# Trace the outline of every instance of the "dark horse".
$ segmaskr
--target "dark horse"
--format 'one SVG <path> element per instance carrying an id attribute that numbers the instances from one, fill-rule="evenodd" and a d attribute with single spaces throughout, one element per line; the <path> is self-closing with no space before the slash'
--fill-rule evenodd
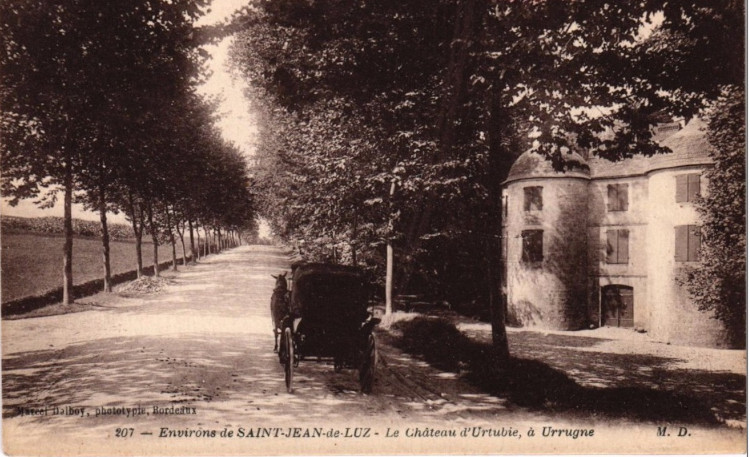
<path id="1" fill-rule="evenodd" d="M 281 329 L 282 320 L 288 312 L 289 306 L 289 292 L 286 279 L 286 271 L 278 276 L 270 275 L 276 280 L 276 284 L 272 294 L 270 306 L 275 343 L 274 348 L 274 352 L 278 352 L 278 341 Z"/>

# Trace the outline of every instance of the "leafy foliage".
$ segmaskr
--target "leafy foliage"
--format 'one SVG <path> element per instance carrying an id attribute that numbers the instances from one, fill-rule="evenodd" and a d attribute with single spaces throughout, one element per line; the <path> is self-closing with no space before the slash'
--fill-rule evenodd
<path id="1" fill-rule="evenodd" d="M 700 266 L 687 274 L 686 286 L 703 310 L 709 310 L 724 323 L 734 344 L 740 346 L 745 344 L 746 333 L 747 286 L 746 273 L 747 269 L 746 173 L 746 122 L 744 92 L 741 86 L 725 86 L 721 96 L 712 107 L 709 114 L 708 139 L 713 148 L 711 154 L 715 165 L 704 173 L 709 182 L 707 196 L 699 199 L 698 206 L 703 222 L 703 237 Z"/>
<path id="2" fill-rule="evenodd" d="M 247 29 L 238 35 L 233 50 L 235 62 L 254 86 L 252 95 L 264 113 L 256 184 L 263 195 L 263 211 L 283 239 L 301 239 L 318 256 L 331 256 L 332 247 L 345 243 L 362 247 L 372 262 L 382 263 L 379 250 L 386 235 L 394 236 L 402 271 L 412 269 L 428 291 L 439 283 L 460 288 L 464 280 L 453 281 L 456 271 L 467 271 L 467 277 L 483 277 L 482 253 L 500 235 L 498 213 L 499 186 L 517 154 L 529 148 L 545 153 L 557 167 L 565 167 L 565 150 L 582 150 L 614 160 L 634 155 L 664 152 L 652 139 L 651 128 L 664 115 L 692 116 L 718 93 L 713 75 L 693 71 L 707 65 L 720 66 L 727 81 L 742 75 L 740 48 L 732 39 L 743 36 L 737 1 L 676 3 L 659 1 L 547 1 L 500 4 L 483 0 L 435 1 L 430 7 L 386 0 L 352 3 L 323 0 L 314 2 L 258 1 L 246 21 Z M 446 252 L 468 252 L 471 259 L 452 266 Z M 405 273 L 402 288 L 415 280 Z M 397 184 L 393 198 L 388 191 L 391 181 Z"/>
<path id="3" fill-rule="evenodd" d="M 213 122 L 212 104 L 195 95 L 195 85 L 201 81 L 206 54 L 199 46 L 222 35 L 220 28 L 196 28 L 193 23 L 207 9 L 207 0 L 139 0 L 124 2 L 102 2 L 90 0 L 25 0 L 0 3 L 0 124 L 4 140 L 0 145 L 0 157 L 3 161 L 2 192 L 15 203 L 22 198 L 40 198 L 39 204 L 50 205 L 60 189 L 66 191 L 66 227 L 70 223 L 69 207 L 72 194 L 89 208 L 100 210 L 105 263 L 105 271 L 109 271 L 106 211 L 124 211 L 133 222 L 140 266 L 140 240 L 145 226 L 155 242 L 166 239 L 173 243 L 175 229 L 186 221 L 209 225 L 216 230 L 235 231 L 253 222 L 254 212 L 245 161 L 236 148 L 222 140 Z M 70 262 L 72 250 L 72 229 L 67 229 L 66 262 Z"/>

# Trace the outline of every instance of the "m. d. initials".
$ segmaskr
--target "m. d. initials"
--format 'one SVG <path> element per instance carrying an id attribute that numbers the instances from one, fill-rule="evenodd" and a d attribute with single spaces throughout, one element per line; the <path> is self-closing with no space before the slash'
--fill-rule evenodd
<path id="1" fill-rule="evenodd" d="M 665 427 L 657 427 L 657 436 L 660 437 L 667 437 L 672 435 L 668 432 L 668 427 L 664 426 Z M 686 427 L 679 427 L 677 437 L 682 437 L 691 436 L 691 435 Z"/>

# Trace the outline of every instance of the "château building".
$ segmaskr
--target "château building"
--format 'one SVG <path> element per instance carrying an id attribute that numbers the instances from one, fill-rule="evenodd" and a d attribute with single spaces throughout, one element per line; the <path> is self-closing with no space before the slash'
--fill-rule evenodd
<path id="1" fill-rule="evenodd" d="M 726 342 L 724 327 L 708 313 L 701 312 L 677 280 L 685 269 L 697 265 L 701 240 L 699 215 L 694 204 L 695 197 L 705 192 L 707 182 L 701 173 L 712 164 L 702 121 L 694 120 L 685 126 L 670 124 L 658 128 L 655 139 L 673 152 L 647 157 L 640 156 L 616 162 L 598 158 L 585 158 L 575 153 L 566 154 L 566 171 L 556 171 L 548 160 L 533 152 L 525 152 L 515 162 L 504 185 L 504 252 L 509 324 L 514 325 L 569 330 L 607 326 L 631 328 L 646 332 L 656 341 L 703 346 L 724 346 Z"/>

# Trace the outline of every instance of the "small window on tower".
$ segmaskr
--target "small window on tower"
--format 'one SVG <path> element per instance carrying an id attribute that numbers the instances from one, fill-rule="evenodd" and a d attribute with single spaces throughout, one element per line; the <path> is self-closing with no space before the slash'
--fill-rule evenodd
<path id="1" fill-rule="evenodd" d="M 524 187 L 524 211 L 540 211 L 543 209 L 542 186 L 534 186 L 530 187 Z"/>
<path id="2" fill-rule="evenodd" d="M 608 211 L 628 211 L 628 184 L 610 184 L 607 189 L 608 191 Z"/>
<path id="3" fill-rule="evenodd" d="M 522 262 L 527 263 L 535 263 L 543 261 L 543 230 L 524 230 L 522 233 Z"/>

